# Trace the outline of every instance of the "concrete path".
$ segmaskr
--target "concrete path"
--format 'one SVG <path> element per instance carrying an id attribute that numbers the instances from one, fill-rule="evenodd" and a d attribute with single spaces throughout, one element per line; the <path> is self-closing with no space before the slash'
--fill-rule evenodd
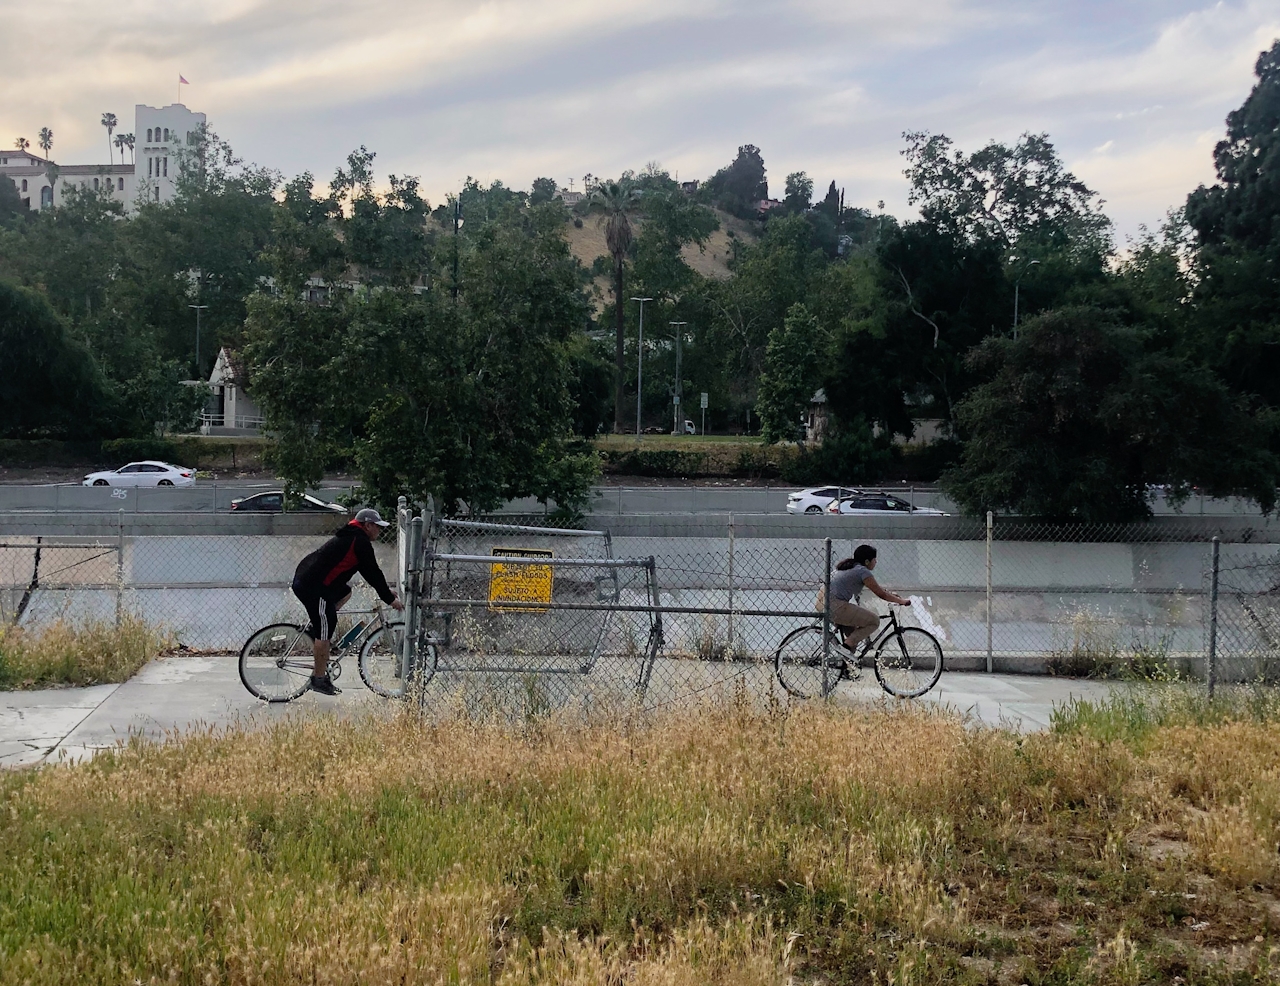
<path id="1" fill-rule="evenodd" d="M 0 692 L 0 768 L 83 759 L 136 733 L 158 740 L 191 729 L 246 721 L 265 723 L 277 718 L 323 710 L 350 714 L 386 707 L 386 702 L 364 688 L 354 667 L 345 668 L 341 679 L 342 695 L 334 699 L 309 694 L 288 705 L 265 705 L 248 694 L 238 678 L 235 656 L 158 658 L 125 684 L 22 692 Z M 944 674 L 938 686 L 919 702 L 950 708 L 983 724 L 1030 732 L 1048 727 L 1053 707 L 1075 699 L 1103 700 L 1122 684 L 1027 676 L 952 672 Z M 860 681 L 842 685 L 836 697 L 847 702 L 878 701 L 885 698 L 868 669 Z"/>

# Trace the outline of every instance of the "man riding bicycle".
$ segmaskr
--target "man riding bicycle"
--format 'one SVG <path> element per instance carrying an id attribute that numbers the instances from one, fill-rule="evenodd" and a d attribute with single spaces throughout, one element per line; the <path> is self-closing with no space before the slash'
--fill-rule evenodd
<path id="1" fill-rule="evenodd" d="M 305 607 L 311 622 L 305 631 L 313 640 L 314 666 L 310 686 L 313 691 L 330 696 L 341 693 L 328 675 L 331 640 L 337 626 L 337 613 L 351 597 L 349 582 L 358 571 L 383 601 L 397 610 L 404 610 L 403 603 L 389 586 L 375 558 L 372 542 L 389 523 L 383 520 L 375 509 L 366 508 L 358 511 L 353 520 L 337 531 L 329 541 L 302 559 L 295 572 L 291 589 Z"/>

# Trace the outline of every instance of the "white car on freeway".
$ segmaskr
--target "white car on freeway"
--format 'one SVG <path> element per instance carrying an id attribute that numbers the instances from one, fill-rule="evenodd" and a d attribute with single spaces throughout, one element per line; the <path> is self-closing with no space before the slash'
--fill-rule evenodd
<path id="1" fill-rule="evenodd" d="M 916 516 L 951 516 L 945 512 L 932 508 L 914 507 L 904 498 L 891 494 L 858 491 L 851 496 L 833 500 L 827 508 L 828 514 L 859 515 L 909 514 Z"/>
<path id="2" fill-rule="evenodd" d="M 195 470 L 158 461 L 149 460 L 130 463 L 116 470 L 96 472 L 87 475 L 81 484 L 87 486 L 138 487 L 154 487 L 158 486 L 187 487 L 195 484 Z"/>
<path id="3" fill-rule="evenodd" d="M 840 498 L 855 495 L 861 491 L 835 486 L 825 486 L 801 490 L 788 494 L 787 512 L 793 514 L 820 514 L 827 510 L 830 504 Z"/>

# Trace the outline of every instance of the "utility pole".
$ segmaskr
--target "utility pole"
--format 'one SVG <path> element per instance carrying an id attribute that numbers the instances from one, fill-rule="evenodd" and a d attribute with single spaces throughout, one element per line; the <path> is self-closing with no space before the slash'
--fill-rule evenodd
<path id="1" fill-rule="evenodd" d="M 196 324 L 195 358 L 196 366 L 196 379 L 203 379 L 200 354 L 200 338 L 201 312 L 210 306 L 204 305 L 189 305 L 188 307 L 195 310 L 197 315 Z"/>
<path id="2" fill-rule="evenodd" d="M 452 285 L 451 290 L 452 300 L 456 302 L 458 292 L 459 270 L 459 250 L 458 235 L 461 224 L 460 197 L 454 198 L 453 250 L 452 277 Z"/>
<path id="3" fill-rule="evenodd" d="M 641 439 L 642 385 L 643 335 L 643 319 L 644 303 L 654 299 L 647 297 L 639 297 L 630 299 L 640 303 L 638 347 L 637 352 L 637 387 L 636 410 L 636 435 L 638 444 Z"/>
<path id="4" fill-rule="evenodd" d="M 1017 339 L 1017 330 L 1019 322 L 1019 300 L 1020 282 L 1031 266 L 1040 264 L 1039 259 L 1032 259 L 1024 264 L 1015 281 L 1015 298 L 1013 322 L 1013 338 Z M 1018 258 L 1010 258 L 1016 261 Z"/>
<path id="5" fill-rule="evenodd" d="M 675 378 L 673 392 L 673 434 L 678 435 L 683 433 L 681 422 L 681 393 L 682 389 L 681 372 L 681 358 L 683 327 L 688 323 L 683 321 L 672 321 L 668 323 L 675 328 Z"/>

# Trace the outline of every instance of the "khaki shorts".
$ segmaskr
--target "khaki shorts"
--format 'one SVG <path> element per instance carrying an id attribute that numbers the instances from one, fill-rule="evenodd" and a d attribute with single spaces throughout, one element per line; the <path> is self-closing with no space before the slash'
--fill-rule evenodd
<path id="1" fill-rule="evenodd" d="M 860 641 L 870 636 L 879 625 L 879 616 L 873 611 L 848 601 L 833 598 L 830 603 L 830 612 L 832 621 L 842 632 L 846 645 Z M 824 603 L 824 590 L 820 589 L 818 594 L 817 608 L 822 610 Z"/>

